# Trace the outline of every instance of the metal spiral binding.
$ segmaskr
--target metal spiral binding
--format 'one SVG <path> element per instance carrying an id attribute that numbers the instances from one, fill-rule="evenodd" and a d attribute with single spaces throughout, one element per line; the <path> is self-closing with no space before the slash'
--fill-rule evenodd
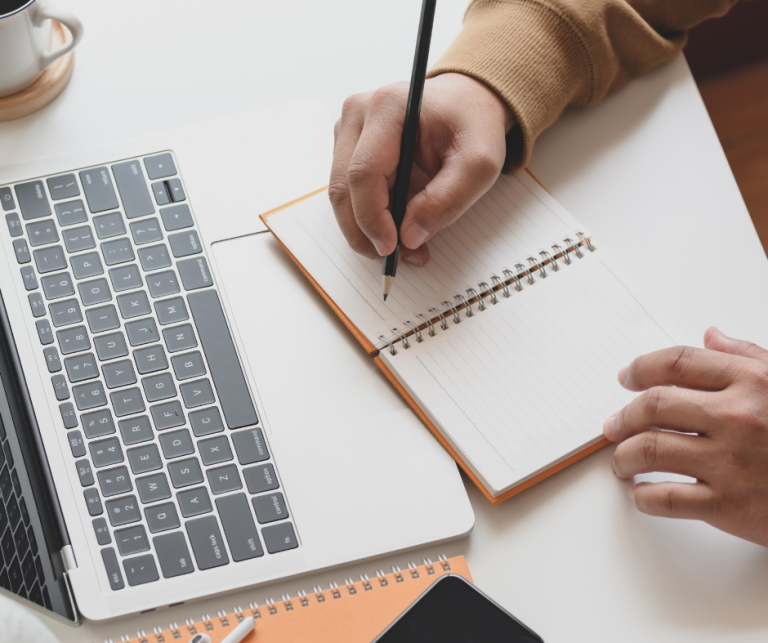
<path id="1" fill-rule="evenodd" d="M 402 574 L 401 568 L 398 566 L 393 566 L 392 569 L 394 575 L 397 583 L 400 583 L 404 581 L 404 578 Z"/>
<path id="2" fill-rule="evenodd" d="M 293 609 L 293 605 L 290 598 L 290 595 L 286 593 L 281 595 L 282 601 L 286 611 L 292 611 Z"/>
<path id="3" fill-rule="evenodd" d="M 153 627 L 153 633 L 155 637 L 157 643 L 165 643 L 165 638 L 163 634 L 163 630 L 160 626 L 157 626 Z"/>
<path id="4" fill-rule="evenodd" d="M 579 240 L 584 242 L 590 252 L 594 252 L 595 249 L 590 239 L 585 236 L 582 232 L 577 232 L 577 237 Z"/>
<path id="5" fill-rule="evenodd" d="M 414 335 L 416 338 L 417 343 L 421 343 L 423 341 L 422 336 L 421 330 L 419 328 L 415 323 L 410 320 L 407 320 L 403 322 L 412 330 Z"/>
<path id="6" fill-rule="evenodd" d="M 261 618 L 261 614 L 259 610 L 258 605 L 256 602 L 252 602 L 248 604 L 251 611 L 252 616 L 255 620 Z"/>
<path id="7" fill-rule="evenodd" d="M 379 335 L 379 339 L 381 339 L 388 344 L 390 351 L 391 355 L 396 355 L 397 353 L 393 343 L 386 337 L 383 335 Z"/>
<path id="8" fill-rule="evenodd" d="M 549 262 L 554 272 L 557 272 L 559 269 L 556 259 L 552 257 L 549 252 L 543 250 L 539 252 L 539 255 L 543 257 L 542 266 L 548 262 Z"/>
<path id="9" fill-rule="evenodd" d="M 333 598 L 336 599 L 340 598 L 341 596 L 338 586 L 339 585 L 335 582 L 331 582 L 329 585 L 332 593 Z"/>
<path id="10" fill-rule="evenodd" d="M 454 323 L 458 325 L 461 321 L 459 315 L 458 309 L 456 307 L 452 302 L 448 301 L 444 301 L 440 304 L 449 307 L 453 311 Z"/>
<path id="11" fill-rule="evenodd" d="M 481 294 L 486 293 L 492 304 L 495 305 L 499 302 L 495 292 L 488 284 L 488 283 L 483 281 L 478 284 L 481 291 Z M 494 277 L 498 280 L 499 278 L 492 274 L 491 281 Z M 484 305 L 481 298 L 481 303 L 484 307 Z"/>
<path id="12" fill-rule="evenodd" d="M 413 562 L 409 562 L 408 565 L 409 570 L 413 579 L 418 579 L 419 575 L 418 570 L 416 566 Z"/>
<path id="13" fill-rule="evenodd" d="M 365 591 L 371 591 L 373 587 L 367 574 L 361 574 L 360 577 L 362 583 Z"/>
<path id="14" fill-rule="evenodd" d="M 298 593 L 298 597 L 302 606 L 305 607 L 309 605 L 309 600 L 305 591 L 304 590 L 300 590 L 296 593 Z"/>
<path id="15" fill-rule="evenodd" d="M 218 618 L 223 628 L 224 627 L 229 627 L 229 621 L 227 613 L 223 610 L 218 610 L 217 615 Z"/>
<path id="16" fill-rule="evenodd" d="M 447 330 L 448 328 L 448 324 L 442 312 L 441 312 L 436 308 L 433 307 L 428 310 L 428 312 L 433 312 L 437 314 L 440 319 L 440 323 L 442 331 L 443 330 Z"/>
<path id="17" fill-rule="evenodd" d="M 527 274 L 528 282 L 532 286 L 535 282 L 532 270 L 526 270 L 525 266 L 520 263 L 515 264 L 515 268 L 518 270 L 519 274 Z"/>
<path id="18" fill-rule="evenodd" d="M 186 618 L 188 619 L 185 619 L 185 624 L 187 628 L 190 635 L 193 635 L 197 633 L 197 631 L 194 620 L 190 618 Z"/>
<path id="19" fill-rule="evenodd" d="M 407 336 L 406 332 L 402 331 L 397 327 L 393 327 L 390 329 L 400 336 L 399 339 L 404 349 L 408 349 L 410 346 Z"/>
<path id="20" fill-rule="evenodd" d="M 465 306 L 465 313 L 467 317 L 472 317 L 473 313 L 470 305 L 466 298 L 462 294 L 458 294 L 453 297 L 459 301 L 459 309 L 462 305 Z M 458 311 L 457 314 L 458 316 Z"/>
<path id="21" fill-rule="evenodd" d="M 471 302 L 471 299 L 474 298 L 478 304 L 479 311 L 484 311 L 486 308 L 483 300 L 480 296 L 476 289 L 472 288 L 468 288 L 466 291 L 470 296 L 469 302 Z M 468 308 L 471 308 L 471 304 L 468 303 Z"/>
<path id="22" fill-rule="evenodd" d="M 523 289 L 519 276 L 512 271 L 508 269 L 503 269 L 503 275 L 508 278 L 509 281 L 514 282 L 516 291 L 521 292 Z"/>
<path id="23" fill-rule="evenodd" d="M 277 609 L 275 605 L 275 601 L 271 598 L 265 600 L 265 603 L 268 609 L 269 614 L 272 615 L 277 614 Z"/>
<path id="24" fill-rule="evenodd" d="M 538 270 L 539 274 L 542 278 L 546 278 L 547 274 L 545 269 L 542 263 L 538 261 L 535 257 L 529 256 L 527 259 L 530 265 L 529 268 L 529 275 L 533 275 L 532 274 L 534 270 Z"/>
<path id="25" fill-rule="evenodd" d="M 429 336 L 434 337 L 436 333 L 435 332 L 433 324 L 431 320 L 427 316 L 422 313 L 415 315 L 423 320 L 426 324 L 428 328 L 428 332 Z"/>
<path id="26" fill-rule="evenodd" d="M 356 589 L 354 585 L 354 581 L 351 577 L 349 578 L 345 578 L 344 581 L 347 588 L 349 595 L 353 595 L 357 593 Z"/>

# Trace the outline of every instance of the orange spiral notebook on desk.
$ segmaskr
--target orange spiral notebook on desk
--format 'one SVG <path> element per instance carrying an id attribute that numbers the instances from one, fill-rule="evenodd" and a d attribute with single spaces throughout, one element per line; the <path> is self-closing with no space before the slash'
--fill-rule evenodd
<path id="1" fill-rule="evenodd" d="M 502 175 L 488 192 L 456 222 L 429 240 L 431 260 L 422 268 L 401 262 L 395 285 L 385 303 L 381 293 L 381 262 L 361 257 L 349 248 L 336 222 L 326 189 L 318 191 L 260 217 L 354 336 L 433 433 L 492 503 L 500 502 L 603 446 L 602 423 L 635 396 L 618 385 L 616 373 L 638 355 L 676 344 L 671 333 L 631 291 L 609 251 L 529 174 Z"/>
<path id="2" fill-rule="evenodd" d="M 215 617 L 206 614 L 199 620 L 189 618 L 184 624 L 172 623 L 166 628 L 156 626 L 152 633 L 138 632 L 136 636 L 122 635 L 121 643 L 187 643 L 196 633 L 205 632 L 210 636 L 212 643 L 219 643 L 244 617 L 253 616 L 256 623 L 255 630 L 244 639 L 245 643 L 369 643 L 379 634 L 440 576 L 453 573 L 472 581 L 466 561 L 463 556 L 448 559 L 441 555 L 436 563 L 426 558 L 420 566 L 410 562 L 405 570 L 395 566 L 389 574 L 380 569 L 373 578 L 363 574 L 358 581 L 348 578 L 341 584 L 332 581 L 327 588 L 315 587 L 310 591 L 301 591 L 295 596 L 284 595 L 278 600 L 269 599 L 262 605 L 252 603 L 245 609 L 238 605 L 231 612 L 219 611 Z"/>

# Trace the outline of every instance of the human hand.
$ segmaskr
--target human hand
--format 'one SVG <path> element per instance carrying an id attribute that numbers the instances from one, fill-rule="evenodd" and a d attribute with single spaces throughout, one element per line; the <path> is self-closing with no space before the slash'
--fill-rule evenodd
<path id="1" fill-rule="evenodd" d="M 425 242 L 436 233 L 456 220 L 492 185 L 502 169 L 506 152 L 505 134 L 514 124 L 512 113 L 498 95 L 481 82 L 463 74 L 447 73 L 426 81 L 420 117 L 419 134 L 409 192 L 410 199 L 401 228 L 401 258 L 421 266 L 430 258 Z M 340 120 L 336 123 L 334 157 L 329 186 L 329 196 L 339 225 L 350 246 L 359 253 L 371 258 L 386 256 L 396 249 L 397 232 L 389 210 L 390 192 L 393 188 L 398 161 L 409 87 L 408 83 L 397 83 L 372 92 L 351 96 L 345 101 Z"/>
<path id="2" fill-rule="evenodd" d="M 711 327 L 704 336 L 705 350 L 678 346 L 639 357 L 619 373 L 619 381 L 626 389 L 645 392 L 604 423 L 604 434 L 610 440 L 618 443 L 612 463 L 615 474 L 623 480 L 647 472 L 668 472 L 694 477 L 697 483 L 640 483 L 632 487 L 630 494 L 639 510 L 650 515 L 702 520 L 724 531 L 768 547 L 768 351 L 750 343 L 730 338 Z"/>

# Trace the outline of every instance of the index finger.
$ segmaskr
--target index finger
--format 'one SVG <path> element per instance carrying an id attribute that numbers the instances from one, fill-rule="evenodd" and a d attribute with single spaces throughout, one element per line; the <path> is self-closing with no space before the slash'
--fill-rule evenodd
<path id="1" fill-rule="evenodd" d="M 692 389 L 711 391 L 721 390 L 732 384 L 736 376 L 736 365 L 742 358 L 713 351 L 685 346 L 676 346 L 650 353 L 636 358 L 631 364 L 620 371 L 618 380 L 624 388 L 634 391 L 642 391 L 655 386 L 679 386 Z"/>

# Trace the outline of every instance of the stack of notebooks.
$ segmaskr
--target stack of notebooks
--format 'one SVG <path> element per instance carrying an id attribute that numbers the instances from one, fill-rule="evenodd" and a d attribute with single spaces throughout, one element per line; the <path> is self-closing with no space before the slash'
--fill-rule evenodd
<path id="1" fill-rule="evenodd" d="M 262 220 L 400 393 L 491 502 L 498 503 L 605 445 L 601 430 L 605 420 L 635 397 L 617 383 L 617 372 L 639 355 L 679 343 L 674 332 L 633 293 L 608 251 L 529 174 L 504 175 L 464 216 L 429 241 L 431 260 L 423 268 L 401 263 L 394 288 L 385 304 L 381 294 L 381 263 L 359 256 L 349 248 L 337 224 L 324 189 L 261 216 Z"/>

